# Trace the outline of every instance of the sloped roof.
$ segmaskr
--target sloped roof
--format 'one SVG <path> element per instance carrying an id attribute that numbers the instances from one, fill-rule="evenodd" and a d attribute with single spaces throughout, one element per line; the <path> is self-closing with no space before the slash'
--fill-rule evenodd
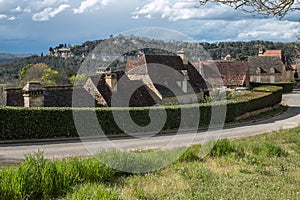
<path id="1" fill-rule="evenodd" d="M 258 56 L 250 56 L 248 59 L 249 67 L 249 71 L 251 75 L 256 73 L 257 68 L 259 68 L 265 72 L 266 74 L 270 74 L 271 68 L 273 68 L 275 69 L 275 73 L 282 73 L 282 69 L 286 66 L 284 64 L 279 57 L 273 56 L 262 56 L 264 57 Z"/>
<path id="2" fill-rule="evenodd" d="M 231 61 L 207 61 L 199 63 L 194 63 L 194 64 L 202 74 L 204 77 L 210 84 L 220 86 L 234 87 L 243 86 L 248 76 L 247 74 L 248 72 L 249 67 L 247 62 Z"/>
<path id="3" fill-rule="evenodd" d="M 259 56 L 263 56 L 274 57 L 272 56 L 279 57 L 283 62 L 284 60 L 283 51 L 281 50 L 264 50 L 263 54 L 259 54 Z"/>
<path id="4" fill-rule="evenodd" d="M 155 83 L 159 82 L 164 84 L 160 86 L 158 84 L 154 84 L 156 88 L 161 94 L 163 96 L 169 96 L 173 94 L 171 91 L 166 88 L 171 88 L 176 91 L 176 95 L 182 91 L 176 83 L 176 81 L 183 80 L 184 76 L 183 75 L 184 71 L 188 73 L 189 80 L 189 84 L 192 86 L 192 90 L 189 90 L 188 93 L 195 92 L 199 92 L 203 89 L 208 89 L 205 81 L 203 78 L 191 63 L 184 64 L 180 56 L 174 55 L 143 55 L 138 60 L 134 61 L 128 61 L 126 71 L 129 74 L 149 74 L 151 79 Z M 162 73 L 163 70 L 161 70 L 160 65 L 169 67 L 177 71 L 169 73 Z M 178 72 L 182 74 L 180 76 Z"/>
<path id="5" fill-rule="evenodd" d="M 133 81 L 128 78 L 123 71 L 117 71 L 113 73 L 117 75 L 117 80 L 119 81 L 117 84 L 117 91 L 113 93 L 108 85 L 105 80 L 105 74 L 101 74 L 92 76 L 89 77 L 92 82 L 97 88 L 101 95 L 102 95 L 108 106 L 112 106 L 121 107 L 128 106 L 128 103 L 130 107 L 137 106 L 135 107 L 146 106 L 151 106 L 156 104 L 151 95 L 150 96 L 150 91 L 148 90 L 146 85 L 141 81 Z M 123 97 L 125 96 L 123 95 L 131 95 L 130 101 L 126 102 Z M 116 95 L 114 99 L 113 106 L 112 103 L 112 95 Z M 137 90 L 132 91 L 133 88 Z"/>
<path id="6" fill-rule="evenodd" d="M 117 88 L 117 92 L 113 93 L 113 95 L 116 95 L 114 99 L 114 104 L 113 106 L 121 107 L 128 106 L 128 102 L 130 107 L 134 107 L 149 106 L 155 105 L 156 103 L 150 94 L 150 90 L 147 89 L 147 87 L 142 81 L 138 80 L 131 80 L 126 76 L 128 75 L 123 75 L 122 78 L 118 83 Z M 130 97 L 129 102 L 123 98 L 121 98 L 128 95 L 130 95 Z"/>

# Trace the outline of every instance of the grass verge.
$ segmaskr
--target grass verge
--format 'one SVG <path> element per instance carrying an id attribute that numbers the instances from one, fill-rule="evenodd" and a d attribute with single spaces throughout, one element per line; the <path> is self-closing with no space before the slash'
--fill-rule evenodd
<path id="1" fill-rule="evenodd" d="M 96 158 L 81 159 L 75 158 L 56 161 L 45 160 L 41 154 L 29 156 L 24 163 L 14 166 L 5 167 L 0 169 L 0 199 L 63 199 L 67 200 L 88 199 L 214 199 L 298 199 L 300 195 L 300 166 L 300 127 L 294 129 L 275 132 L 231 141 L 224 139 L 217 142 L 209 155 L 203 159 L 198 158 L 199 150 L 204 147 L 199 145 L 188 148 L 178 160 L 169 166 L 151 173 L 136 174 L 120 172 L 113 170 L 98 162 Z M 141 160 L 145 167 L 156 163 L 154 157 L 148 160 Z M 123 153 L 120 159 L 126 160 L 125 165 L 129 165 L 131 157 Z M 178 149 L 163 153 L 159 151 L 159 155 L 178 154 Z M 115 156 L 115 153 L 107 152 L 108 156 Z"/>

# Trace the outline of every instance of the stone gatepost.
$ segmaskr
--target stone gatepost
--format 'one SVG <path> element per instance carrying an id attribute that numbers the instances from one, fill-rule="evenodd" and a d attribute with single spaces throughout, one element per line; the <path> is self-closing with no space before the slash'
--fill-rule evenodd
<path id="1" fill-rule="evenodd" d="M 28 82 L 24 88 L 23 89 L 24 107 L 43 107 L 44 105 L 44 89 L 40 83 L 41 82 Z"/>

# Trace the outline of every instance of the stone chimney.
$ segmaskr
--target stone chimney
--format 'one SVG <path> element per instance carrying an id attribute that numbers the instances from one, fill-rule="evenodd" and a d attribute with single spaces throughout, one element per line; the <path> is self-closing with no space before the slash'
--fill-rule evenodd
<path id="1" fill-rule="evenodd" d="M 41 85 L 40 82 L 28 82 L 24 88 L 23 89 L 24 95 L 23 93 L 24 103 L 24 107 L 43 107 L 44 105 L 44 89 Z"/>
<path id="2" fill-rule="evenodd" d="M 232 59 L 231 55 L 230 54 L 226 55 L 226 57 L 224 59 L 224 60 L 229 61 L 233 60 Z"/>
<path id="3" fill-rule="evenodd" d="M 265 51 L 264 48 L 260 47 L 262 48 L 259 48 L 259 55 L 263 55 Z"/>
<path id="4" fill-rule="evenodd" d="M 117 78 L 117 74 L 113 73 L 108 73 L 107 75 L 106 73 L 105 80 L 107 84 L 108 84 L 111 89 L 112 92 L 116 92 L 117 90 L 117 82 L 118 82 Z"/>
<path id="5" fill-rule="evenodd" d="M 184 65 L 187 65 L 188 63 L 188 58 L 186 56 L 184 51 L 182 50 L 180 51 L 178 51 L 177 54 L 182 60 Z"/>

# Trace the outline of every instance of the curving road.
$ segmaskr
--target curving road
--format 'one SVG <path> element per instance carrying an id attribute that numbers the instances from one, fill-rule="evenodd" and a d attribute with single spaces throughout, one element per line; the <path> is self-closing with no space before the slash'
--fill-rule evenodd
<path id="1" fill-rule="evenodd" d="M 21 161 L 25 158 L 25 155 L 35 152 L 42 151 L 46 158 L 59 158 L 73 156 L 90 156 L 101 149 L 118 148 L 122 150 L 143 149 L 161 148 L 162 149 L 185 146 L 202 143 L 213 138 L 227 138 L 231 139 L 250 136 L 263 133 L 296 127 L 300 125 L 300 92 L 299 90 L 289 94 L 285 94 L 283 98 L 283 104 L 289 105 L 289 109 L 281 115 L 262 121 L 238 125 L 228 126 L 220 130 L 199 131 L 198 133 L 192 133 L 188 131 L 177 134 L 172 134 L 154 137 L 134 138 L 117 138 L 113 139 L 101 138 L 96 138 L 83 141 L 76 140 L 70 141 L 53 141 L 29 143 L 3 144 L 0 145 L 0 165 L 5 165 Z"/>

